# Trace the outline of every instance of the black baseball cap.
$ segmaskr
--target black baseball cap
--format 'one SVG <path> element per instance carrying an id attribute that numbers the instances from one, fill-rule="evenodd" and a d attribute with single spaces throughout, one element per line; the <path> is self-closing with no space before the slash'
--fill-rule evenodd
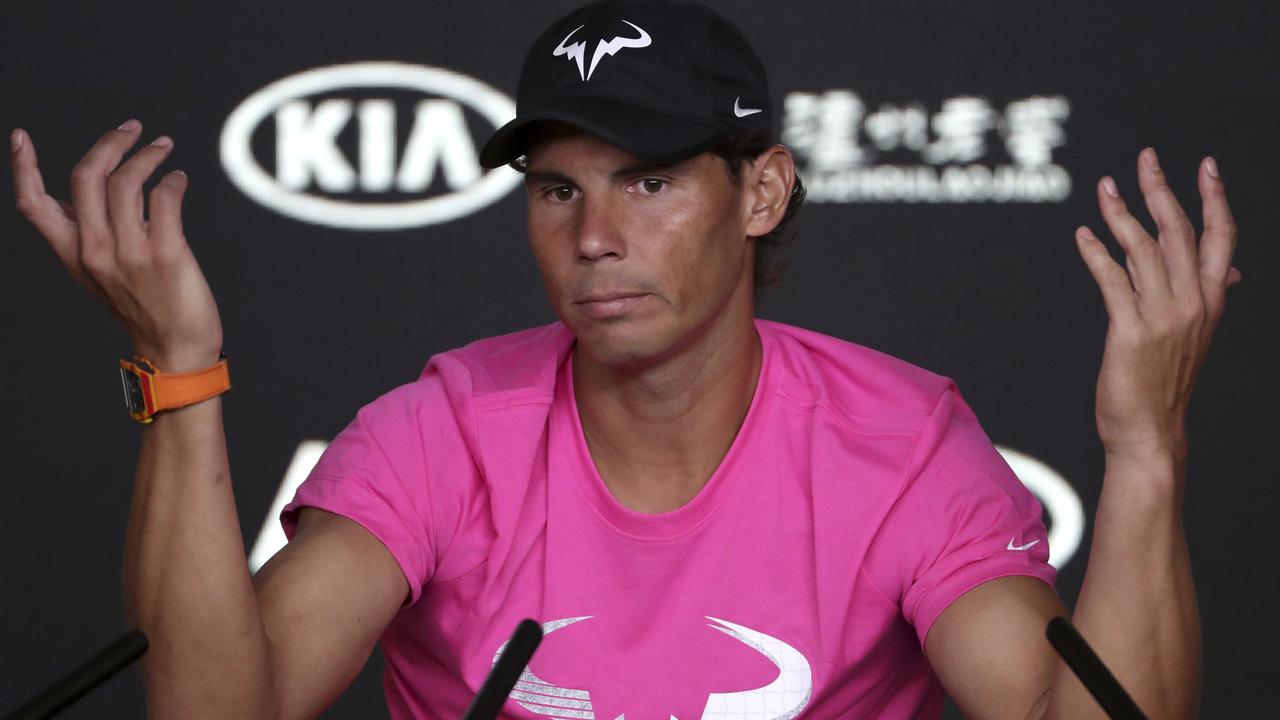
<path id="1" fill-rule="evenodd" d="M 609 0 L 589 4 L 554 22 L 532 45 L 523 64 L 517 91 L 517 117 L 497 130 L 480 151 L 480 164 L 487 169 L 514 163 L 525 154 L 525 141 L 531 124 L 547 119 L 572 124 L 642 159 L 658 162 L 675 162 L 707 150 L 736 133 L 762 130 L 774 137 L 774 115 L 764 67 L 746 39 L 733 24 L 713 10 L 690 0 Z"/>

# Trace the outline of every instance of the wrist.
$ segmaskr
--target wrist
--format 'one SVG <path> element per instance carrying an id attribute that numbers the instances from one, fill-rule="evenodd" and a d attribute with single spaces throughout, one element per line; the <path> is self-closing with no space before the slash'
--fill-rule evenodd
<path id="1" fill-rule="evenodd" d="M 1151 437 L 1141 440 L 1134 440 L 1123 442 L 1103 442 L 1104 452 L 1108 462 L 1117 461 L 1144 463 L 1157 463 L 1171 459 L 1175 464 L 1185 462 L 1188 452 L 1188 442 L 1185 432 L 1178 431 Z"/>
<path id="2" fill-rule="evenodd" d="M 1181 454 L 1175 449 L 1146 448 L 1140 449 L 1130 448 L 1124 451 L 1113 452 L 1109 450 L 1106 455 L 1103 493 L 1109 495 L 1123 494 L 1131 502 L 1163 504 L 1172 499 L 1176 507 L 1181 505 L 1186 466 L 1184 450 Z"/>
<path id="3" fill-rule="evenodd" d="M 123 358 L 119 361 L 121 381 L 128 413 L 135 420 L 144 424 L 150 424 L 157 413 L 189 406 L 228 391 L 231 387 L 226 361 L 222 356 L 210 362 L 207 357 L 192 353 L 188 355 L 165 354 L 163 362 L 140 354 L 130 358 Z M 194 370 L 182 369 L 194 365 Z"/>

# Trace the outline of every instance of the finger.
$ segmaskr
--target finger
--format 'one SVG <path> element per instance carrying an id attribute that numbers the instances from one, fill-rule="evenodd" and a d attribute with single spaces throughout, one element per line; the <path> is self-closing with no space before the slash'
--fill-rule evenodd
<path id="1" fill-rule="evenodd" d="M 1159 245 L 1163 252 L 1163 257 L 1170 286 L 1175 296 L 1182 302 L 1199 304 L 1203 302 L 1201 294 L 1195 232 L 1186 214 L 1169 186 L 1154 149 L 1149 147 L 1140 152 L 1138 163 L 1138 177 L 1145 204 L 1157 227 Z"/>
<path id="2" fill-rule="evenodd" d="M 107 179 L 107 189 L 109 221 L 118 243 L 117 252 L 136 254 L 144 249 L 146 236 L 144 209 L 143 184 L 169 155 L 174 143 L 168 136 L 161 136 L 137 152 Z"/>
<path id="3" fill-rule="evenodd" d="M 1237 246 L 1237 228 L 1226 198 L 1225 188 L 1215 160 L 1211 157 L 1207 157 L 1202 161 L 1199 176 L 1199 188 L 1202 199 L 1204 230 L 1199 252 L 1199 271 L 1206 300 L 1220 294 L 1227 283 L 1232 258 Z"/>
<path id="4" fill-rule="evenodd" d="M 32 141 L 23 129 L 19 128 L 12 131 L 11 136 L 11 166 L 15 181 L 15 192 L 18 198 L 43 196 L 47 194 L 41 173 L 38 168 L 38 161 Z"/>
<path id="5" fill-rule="evenodd" d="M 189 184 L 188 176 L 182 170 L 176 170 L 165 175 L 150 193 L 150 230 L 147 241 L 157 252 L 170 257 L 182 250 L 186 243 L 182 228 L 181 213 L 181 205 Z"/>
<path id="6" fill-rule="evenodd" d="M 40 172 L 34 146 L 29 136 L 21 129 L 15 129 L 11 135 L 11 165 L 14 177 L 17 209 L 37 230 L 46 240 L 65 267 L 79 255 L 76 246 L 76 225 L 66 210 L 66 206 L 48 195 Z"/>
<path id="7" fill-rule="evenodd" d="M 1227 286 L 1230 287 L 1243 281 L 1242 273 L 1236 267 L 1231 267 L 1229 271 Z"/>
<path id="8" fill-rule="evenodd" d="M 75 208 L 80 235 L 80 255 L 82 263 L 101 268 L 114 257 L 114 239 L 108 216 L 106 193 L 106 177 L 118 166 L 125 152 L 135 143 L 141 127 L 140 122 L 130 119 L 116 129 L 105 133 L 74 168 L 71 179 L 72 202 Z"/>
<path id="9" fill-rule="evenodd" d="M 1129 273 L 1113 260 L 1104 243 L 1088 227 L 1082 226 L 1075 233 L 1078 249 L 1089 270 L 1102 293 L 1105 307 L 1112 322 L 1127 324 L 1140 322 L 1134 291 L 1130 284 Z"/>
<path id="10" fill-rule="evenodd" d="M 1114 179 L 1108 175 L 1099 182 L 1097 190 L 1098 202 L 1105 222 L 1128 257 L 1133 286 L 1141 299 L 1146 298 L 1155 301 L 1168 301 L 1172 294 L 1164 264 L 1163 254 L 1157 243 L 1145 230 L 1137 219 L 1128 211 L 1127 206 L 1120 196 Z"/>

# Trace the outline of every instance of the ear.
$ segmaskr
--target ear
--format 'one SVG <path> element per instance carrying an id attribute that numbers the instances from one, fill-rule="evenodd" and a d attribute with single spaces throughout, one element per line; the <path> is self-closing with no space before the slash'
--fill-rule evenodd
<path id="1" fill-rule="evenodd" d="M 746 195 L 746 236 L 751 237 L 763 236 L 775 229 L 785 215 L 796 176 L 794 158 L 785 146 L 778 144 L 768 149 L 750 163 L 744 176 L 744 191 Z"/>

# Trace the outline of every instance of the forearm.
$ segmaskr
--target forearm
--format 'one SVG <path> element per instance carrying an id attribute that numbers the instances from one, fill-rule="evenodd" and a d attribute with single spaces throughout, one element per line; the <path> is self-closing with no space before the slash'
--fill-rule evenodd
<path id="1" fill-rule="evenodd" d="M 1109 456 L 1095 526 L 1089 562 L 1072 621 L 1148 716 L 1155 718 L 1194 717 L 1199 700 L 1201 672 L 1201 641 L 1199 615 L 1181 512 L 1185 453 L 1177 450 L 1145 456 Z M 1105 717 L 1102 710 L 1065 665 L 1059 662 L 1046 718 Z"/>
<path id="2" fill-rule="evenodd" d="M 248 569 L 230 481 L 220 397 L 159 415 L 144 429 L 127 534 L 122 579 L 126 619 L 148 636 L 151 645 L 143 661 L 150 717 L 162 718 L 233 717 L 270 717 L 273 677 L 270 649 Z"/>

